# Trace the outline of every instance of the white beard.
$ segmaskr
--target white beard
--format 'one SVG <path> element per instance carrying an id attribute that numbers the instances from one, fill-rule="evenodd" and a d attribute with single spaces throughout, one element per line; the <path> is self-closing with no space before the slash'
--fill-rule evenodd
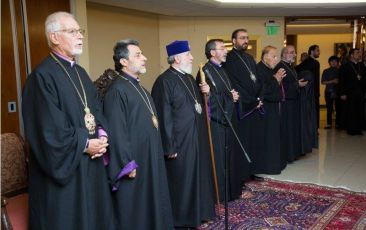
<path id="1" fill-rule="evenodd" d="M 139 71 L 140 74 L 145 74 L 146 72 L 146 68 L 141 68 Z"/>
<path id="2" fill-rule="evenodd" d="M 81 49 L 74 49 L 73 51 L 73 55 L 76 56 L 81 55 L 83 51 L 82 47 Z"/>
<path id="3" fill-rule="evenodd" d="M 192 72 L 192 66 L 193 68 L 192 64 L 185 65 L 181 64 L 180 66 L 180 70 L 187 74 L 191 74 Z"/>

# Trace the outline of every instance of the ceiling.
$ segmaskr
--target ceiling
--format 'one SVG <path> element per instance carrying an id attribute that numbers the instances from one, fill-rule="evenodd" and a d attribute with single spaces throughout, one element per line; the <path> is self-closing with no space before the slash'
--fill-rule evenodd
<path id="1" fill-rule="evenodd" d="M 88 0 L 86 1 L 100 4 L 120 7 L 130 9 L 162 15 L 173 16 L 211 16 L 215 17 L 226 16 L 264 16 L 268 17 L 281 16 L 311 17 L 330 16 L 342 16 L 348 18 L 355 16 L 364 16 L 366 13 L 366 2 L 362 3 L 350 3 L 344 0 L 345 3 L 309 4 L 280 4 L 263 4 L 235 3 L 225 4 L 212 0 Z"/>

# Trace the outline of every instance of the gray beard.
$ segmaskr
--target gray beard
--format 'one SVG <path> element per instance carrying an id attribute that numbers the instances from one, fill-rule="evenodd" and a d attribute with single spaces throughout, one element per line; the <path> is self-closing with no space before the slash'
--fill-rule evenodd
<path id="1" fill-rule="evenodd" d="M 81 49 L 76 49 L 75 51 L 74 49 L 73 55 L 76 56 L 80 56 L 82 54 L 83 50 Z"/>
<path id="2" fill-rule="evenodd" d="M 187 74 L 191 74 L 192 72 L 192 67 L 188 67 L 180 66 L 180 70 L 183 72 Z"/>
<path id="3" fill-rule="evenodd" d="M 283 60 L 285 59 L 281 60 L 291 65 L 295 62 L 291 60 Z"/>

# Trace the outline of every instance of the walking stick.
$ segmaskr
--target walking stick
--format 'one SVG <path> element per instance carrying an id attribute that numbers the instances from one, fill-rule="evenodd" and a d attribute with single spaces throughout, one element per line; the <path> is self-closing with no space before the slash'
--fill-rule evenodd
<path id="1" fill-rule="evenodd" d="M 220 205 L 219 194 L 217 178 L 214 151 L 212 140 L 211 128 L 210 124 L 210 120 L 208 112 L 208 95 L 206 94 L 204 94 L 204 104 L 206 116 L 206 120 L 208 132 L 208 138 L 210 147 L 210 151 L 213 175 L 215 189 L 217 205 L 219 206 Z M 205 83 L 206 82 L 205 75 L 202 68 L 203 68 L 203 64 L 201 63 L 199 66 L 200 75 L 200 79 L 201 83 Z"/>

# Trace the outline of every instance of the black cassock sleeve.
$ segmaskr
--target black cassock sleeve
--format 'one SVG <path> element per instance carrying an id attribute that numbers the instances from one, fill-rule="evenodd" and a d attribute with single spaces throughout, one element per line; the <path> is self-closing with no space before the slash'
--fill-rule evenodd
<path id="1" fill-rule="evenodd" d="M 26 137 L 30 144 L 32 154 L 42 170 L 50 177 L 54 179 L 57 183 L 66 184 L 73 175 L 79 164 L 86 146 L 86 141 L 88 137 L 88 132 L 86 128 L 76 127 L 71 124 L 69 115 L 63 111 L 59 98 L 62 93 L 51 77 L 36 71 L 29 76 L 24 91 L 22 105 L 25 130 Z M 74 113 L 79 113 L 78 109 L 74 109 Z"/>
<path id="2" fill-rule="evenodd" d="M 118 189 L 119 181 L 120 180 L 119 175 L 124 172 L 124 176 L 125 175 L 132 171 L 136 166 L 133 157 L 133 153 L 131 153 L 132 146 L 130 136 L 128 135 L 129 131 L 128 126 L 128 116 L 130 116 L 128 108 L 128 99 L 126 94 L 121 90 L 117 88 L 111 88 L 106 94 L 104 100 L 104 115 L 108 123 L 109 131 L 109 145 L 110 162 L 108 166 L 108 174 L 112 184 L 115 189 Z"/>
<path id="3" fill-rule="evenodd" d="M 160 132 L 161 132 L 164 154 L 166 155 L 170 154 L 177 153 L 178 149 L 176 143 L 173 133 L 174 133 L 173 109 L 173 104 L 171 98 L 173 95 L 171 91 L 173 90 L 173 86 L 171 86 L 167 80 L 160 78 L 154 85 L 152 92 L 152 96 L 154 101 L 158 116 L 159 120 Z"/>

